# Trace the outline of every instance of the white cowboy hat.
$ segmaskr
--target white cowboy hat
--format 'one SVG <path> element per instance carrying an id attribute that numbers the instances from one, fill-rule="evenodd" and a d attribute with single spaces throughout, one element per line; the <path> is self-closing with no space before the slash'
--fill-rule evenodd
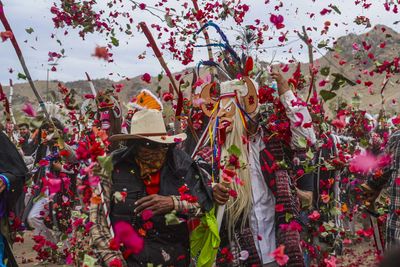
<path id="1" fill-rule="evenodd" d="M 178 143 L 185 140 L 188 136 L 184 133 L 173 135 L 168 135 L 164 122 L 162 112 L 157 110 L 151 109 L 144 109 L 136 112 L 133 116 L 131 122 L 131 127 L 130 134 L 115 134 L 108 139 L 111 141 L 116 141 L 134 139 L 146 139 L 154 142 L 167 144 Z"/>

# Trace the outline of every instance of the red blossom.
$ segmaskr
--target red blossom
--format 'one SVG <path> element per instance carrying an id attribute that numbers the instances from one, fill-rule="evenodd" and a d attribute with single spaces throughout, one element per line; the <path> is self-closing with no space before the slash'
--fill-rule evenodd
<path id="1" fill-rule="evenodd" d="M 117 258 L 113 258 L 109 263 L 108 266 L 111 267 L 123 267 L 123 263 L 122 263 L 121 259 Z"/>
<path id="2" fill-rule="evenodd" d="M 114 251 L 118 251 L 120 247 L 120 244 L 116 242 L 115 238 L 114 238 L 110 240 L 109 244 L 109 248 Z"/>
<path id="3" fill-rule="evenodd" d="M 10 31 L 6 31 L 4 32 L 0 32 L 0 37 L 2 40 L 2 42 L 4 42 L 9 39 L 13 38 L 13 33 Z"/>
<path id="4" fill-rule="evenodd" d="M 237 198 L 238 194 L 237 191 L 236 191 L 232 189 L 229 191 L 229 195 L 234 198 Z"/>
<path id="5" fill-rule="evenodd" d="M 151 75 L 148 73 L 146 73 L 142 75 L 141 80 L 149 84 L 151 83 Z"/>
<path id="6" fill-rule="evenodd" d="M 171 93 L 167 92 L 165 92 L 164 94 L 163 92 L 162 98 L 164 102 L 172 101 L 173 99 L 173 95 Z"/>
<path id="7" fill-rule="evenodd" d="M 332 10 L 325 8 L 322 10 L 321 10 L 320 14 L 323 15 L 325 15 L 331 13 Z"/>
<path id="8" fill-rule="evenodd" d="M 38 163 L 40 167 L 44 167 L 49 166 L 50 162 L 48 160 L 42 159 L 38 162 Z"/>
<path id="9" fill-rule="evenodd" d="M 283 25 L 284 17 L 281 15 L 277 15 L 271 14 L 270 18 L 270 22 L 274 24 L 277 29 L 281 29 L 285 27 L 284 23 Z"/>
<path id="10" fill-rule="evenodd" d="M 284 205 L 282 204 L 276 204 L 275 209 L 276 212 L 283 212 L 284 210 Z"/>
<path id="11" fill-rule="evenodd" d="M 108 61 L 109 61 L 110 55 L 108 48 L 103 46 L 96 46 L 94 54 L 92 56 Z"/>
<path id="12" fill-rule="evenodd" d="M 153 213 L 152 210 L 147 209 L 145 210 L 141 213 L 141 216 L 143 221 L 147 221 L 151 219 L 153 217 Z"/>

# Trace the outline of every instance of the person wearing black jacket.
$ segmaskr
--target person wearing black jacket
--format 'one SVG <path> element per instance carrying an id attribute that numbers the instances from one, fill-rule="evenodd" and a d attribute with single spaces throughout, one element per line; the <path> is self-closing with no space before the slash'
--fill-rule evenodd
<path id="1" fill-rule="evenodd" d="M 13 242 L 11 237 L 10 226 L 8 216 L 10 212 L 12 212 L 19 197 L 21 196 L 26 176 L 28 172 L 22 157 L 15 146 L 3 132 L 0 132 L 0 147 L 2 148 L 0 151 L 0 234 L 1 232 L 0 241 L 0 266 L 4 266 L 11 267 L 18 266 L 13 256 L 11 248 Z"/>
<path id="2" fill-rule="evenodd" d="M 155 110 L 141 110 L 134 114 L 132 118 L 131 134 L 119 134 L 112 136 L 110 141 L 128 140 L 128 147 L 114 152 L 111 157 L 113 167 L 111 172 L 104 168 L 96 173 L 101 179 L 101 191 L 95 191 L 95 195 L 102 196 L 103 203 L 92 202 L 90 209 L 90 219 L 93 225 L 90 231 L 92 245 L 96 252 L 102 266 L 110 266 L 111 262 L 119 261 L 121 265 L 131 267 L 152 265 L 157 266 L 189 266 L 190 258 L 189 232 L 186 221 L 190 217 L 196 216 L 202 211 L 208 211 L 213 207 L 212 194 L 196 163 L 184 152 L 175 148 L 175 143 L 182 141 L 186 138 L 186 134 L 168 136 L 165 127 L 161 111 Z M 120 230 L 117 225 L 121 222 L 128 224 L 136 231 L 143 234 L 144 244 L 143 248 L 138 251 L 128 251 L 132 248 L 122 245 L 120 249 L 111 249 L 110 245 L 113 241 L 111 229 L 107 222 L 109 218 L 115 233 Z M 173 223 L 169 222 L 166 218 L 176 216 Z M 104 211 L 105 209 L 109 211 L 108 219 Z M 146 212 L 153 216 L 141 216 Z M 126 196 L 121 199 L 122 194 Z"/>

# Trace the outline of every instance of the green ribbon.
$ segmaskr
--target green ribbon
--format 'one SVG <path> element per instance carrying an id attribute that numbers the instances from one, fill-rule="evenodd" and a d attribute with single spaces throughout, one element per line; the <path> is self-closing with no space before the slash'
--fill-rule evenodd
<path id="1" fill-rule="evenodd" d="M 215 214 L 215 206 L 201 218 L 201 223 L 197 228 L 192 231 L 190 238 L 191 253 L 192 257 L 198 256 L 196 267 L 212 267 L 215 261 L 220 243 L 220 239 L 217 220 Z"/>

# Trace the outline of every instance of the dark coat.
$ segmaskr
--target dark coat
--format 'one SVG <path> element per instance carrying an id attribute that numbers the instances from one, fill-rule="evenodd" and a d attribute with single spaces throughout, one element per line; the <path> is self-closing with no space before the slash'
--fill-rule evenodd
<path id="1" fill-rule="evenodd" d="M 22 158 L 17 149 L 4 133 L 0 132 L 0 145 L 2 149 L 0 151 L 0 174 L 6 176 L 10 185 L 9 191 L 5 191 L 0 194 L 0 199 L 2 202 L 7 213 L 1 218 L 0 227 L 1 234 L 3 237 L 5 248 L 5 257 L 8 261 L 7 266 L 10 267 L 18 266 L 12 254 L 11 247 L 12 241 L 8 216 L 9 212 L 14 210 L 16 202 L 22 193 L 25 180 L 28 171 Z"/>
<path id="2" fill-rule="evenodd" d="M 189 233 L 187 225 L 184 222 L 176 225 L 166 225 L 166 219 L 163 214 L 151 218 L 154 227 L 146 233 L 144 244 L 144 249 L 137 255 L 130 256 L 127 260 L 129 266 L 147 266 L 147 263 L 152 263 L 157 267 L 159 264 L 171 266 L 188 266 L 190 259 Z M 140 216 L 136 215 L 132 212 L 135 207 L 134 203 L 139 199 L 146 195 L 145 185 L 138 174 L 139 170 L 134 160 L 134 155 L 130 149 L 122 149 L 113 153 L 113 169 L 112 180 L 110 217 L 112 222 L 123 221 L 129 222 L 136 230 L 140 229 L 144 223 Z M 199 203 L 204 210 L 209 210 L 213 205 L 211 192 L 204 177 L 202 176 L 198 167 L 194 161 L 184 152 L 173 148 L 168 151 L 166 162 L 161 170 L 160 176 L 159 195 L 163 195 L 168 196 L 173 195 L 180 196 L 178 189 L 186 183 L 190 191 L 189 193 L 197 197 Z M 119 202 L 112 199 L 116 191 L 120 192 L 125 191 L 128 193 L 124 202 Z M 188 215 L 182 214 L 177 214 L 178 218 L 186 220 Z M 167 260 L 162 255 L 162 251 L 169 255 L 171 259 Z"/>

